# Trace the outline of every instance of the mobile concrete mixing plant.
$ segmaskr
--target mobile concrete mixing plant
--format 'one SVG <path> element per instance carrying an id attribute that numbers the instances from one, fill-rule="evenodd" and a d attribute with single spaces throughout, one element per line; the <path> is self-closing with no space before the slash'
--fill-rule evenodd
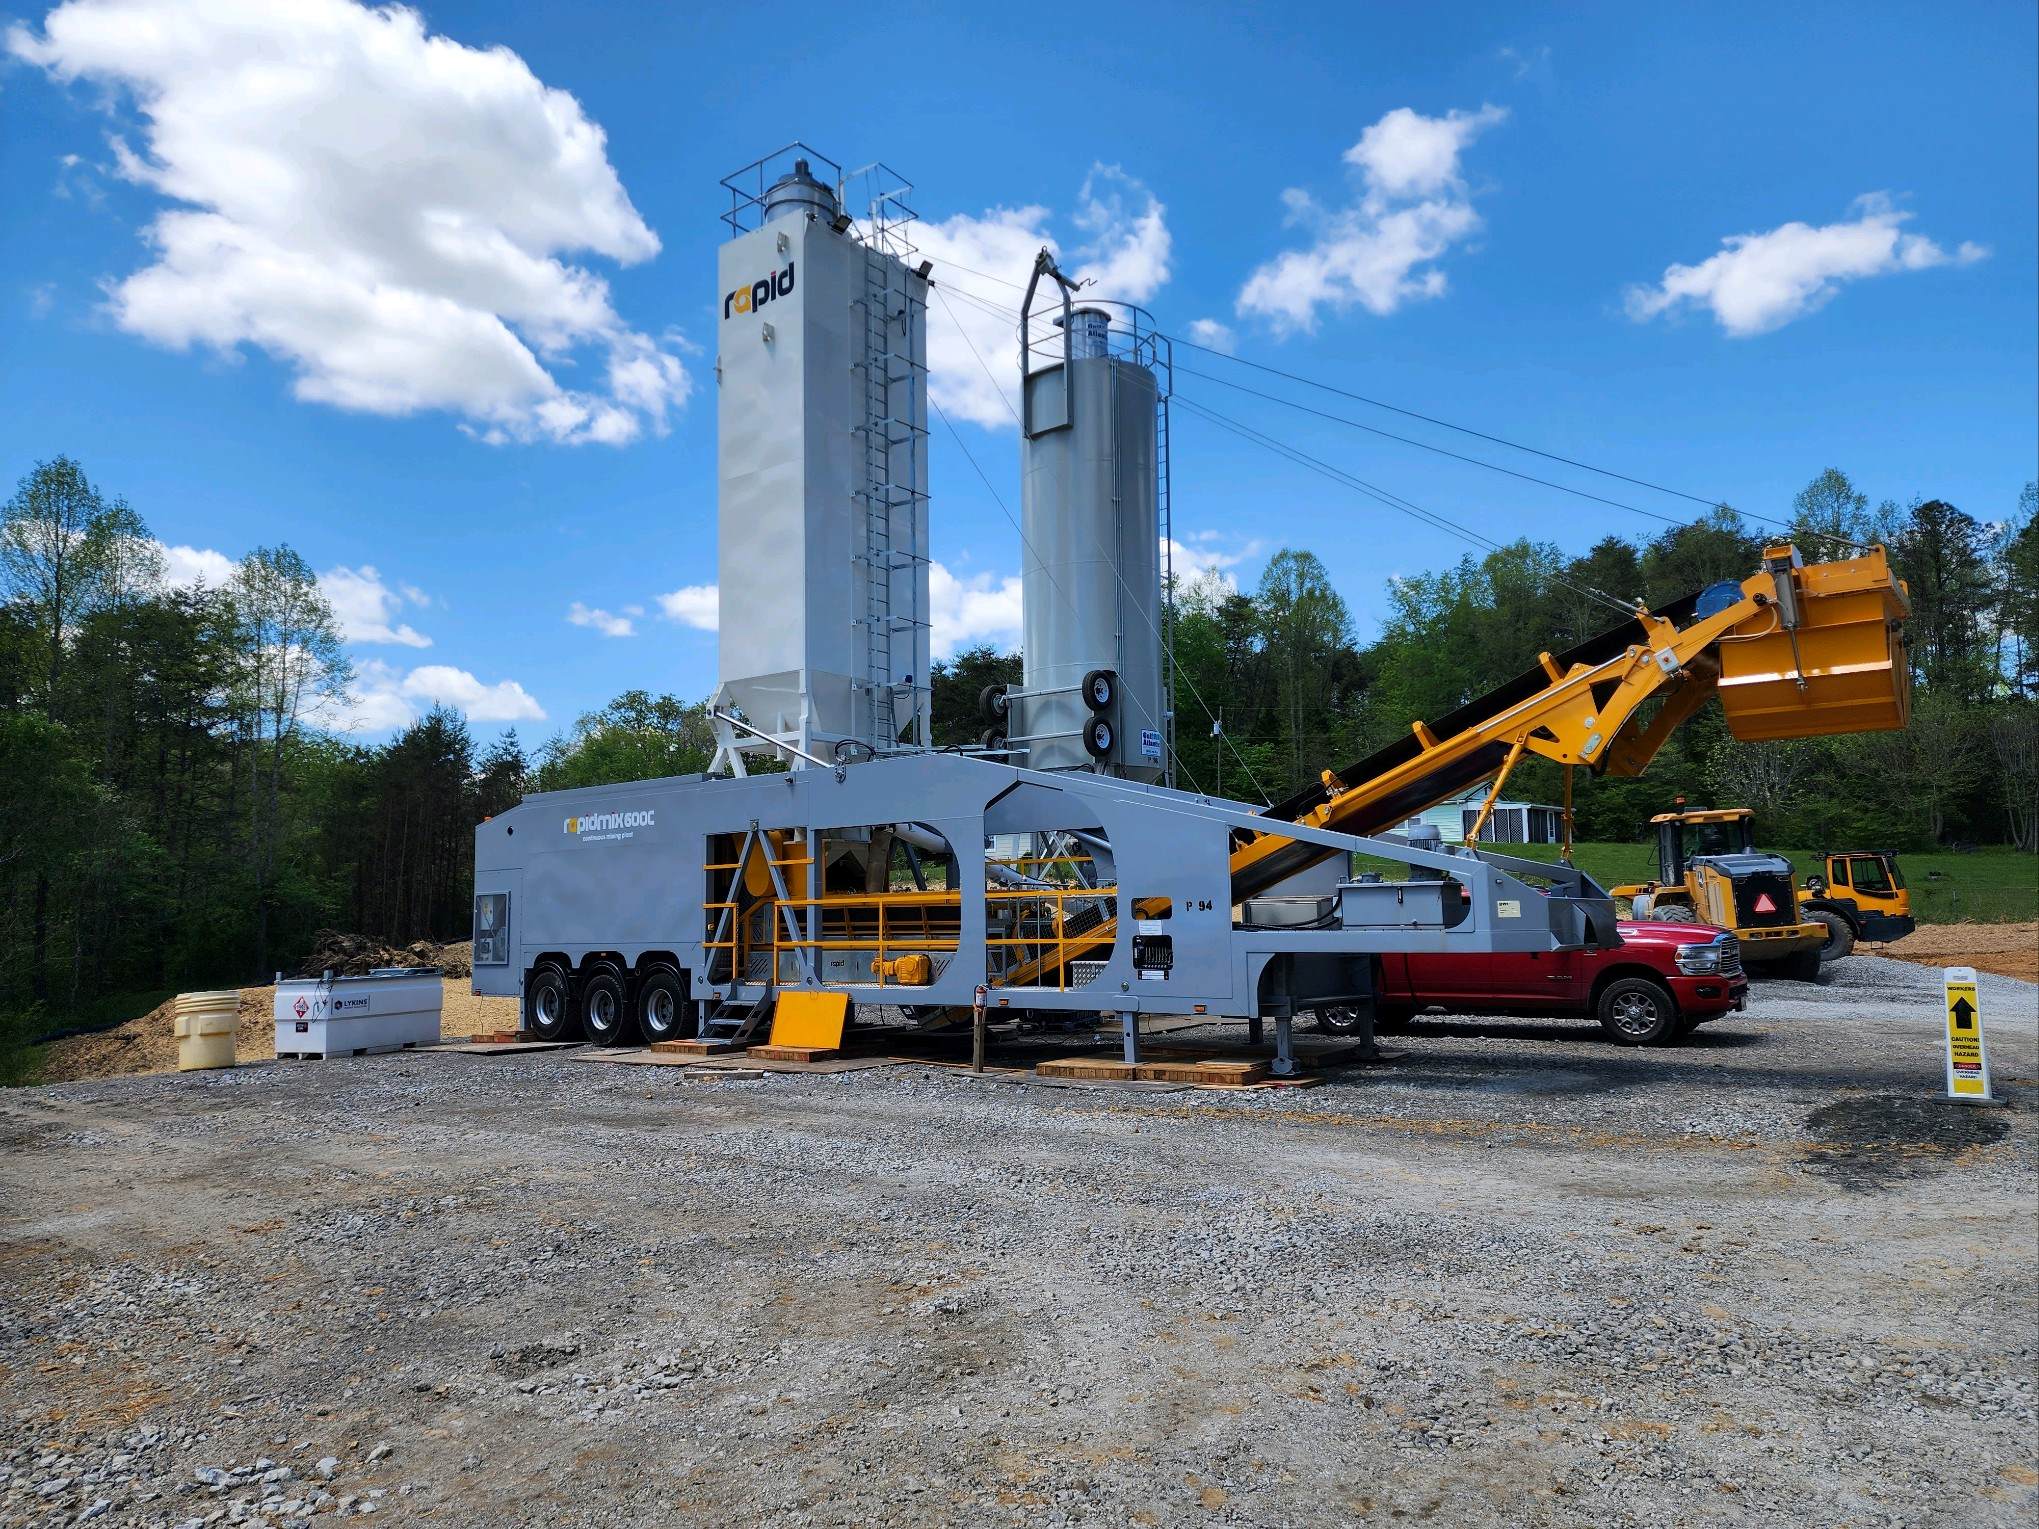
<path id="1" fill-rule="evenodd" d="M 526 1028 L 542 1036 L 747 1039 L 779 1009 L 842 1014 L 853 1003 L 964 1010 L 982 986 L 993 1009 L 1116 1015 L 1132 1060 L 1142 1015 L 1189 1014 L 1275 1021 L 1278 1072 L 1291 1070 L 1290 1017 L 1323 1004 L 1370 1004 L 1380 952 L 1558 951 L 1619 942 L 1607 892 L 1572 868 L 1376 837 L 1437 800 L 1507 775 L 1528 753 L 1597 772 L 1636 774 L 1680 722 L 1716 693 L 1738 737 L 1769 738 L 1902 726 L 1908 705 L 1901 591 L 1881 554 L 1810 567 L 1781 546 L 1748 578 L 1632 618 L 1392 745 L 1264 809 L 1172 787 L 1161 538 L 1167 492 L 1167 343 L 1137 316 L 1081 304 L 1044 251 L 1020 319 L 1025 679 L 987 700 L 987 736 L 970 750 L 930 747 L 926 302 L 937 273 L 913 251 L 906 188 L 880 166 L 859 176 L 873 190 L 853 215 L 838 166 L 797 144 L 730 177 L 732 237 L 720 249 L 718 291 L 720 652 L 716 757 L 709 773 L 534 796 L 476 829 L 474 991 L 520 998 Z M 1419 868 L 1406 882 L 1347 879 L 1354 851 Z M 750 773 L 760 754 L 791 768 Z M 1044 279 L 1056 300 L 1033 312 Z"/>

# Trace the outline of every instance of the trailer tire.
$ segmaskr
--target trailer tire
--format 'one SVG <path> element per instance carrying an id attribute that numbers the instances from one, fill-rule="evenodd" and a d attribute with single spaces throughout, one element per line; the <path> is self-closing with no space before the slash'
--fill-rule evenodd
<path id="1" fill-rule="evenodd" d="M 1856 939 L 1853 927 L 1845 916 L 1837 912 L 1823 909 L 1816 909 L 1806 912 L 1806 921 L 1820 923 L 1826 928 L 1827 938 L 1819 951 L 1822 964 L 1842 960 L 1852 953 Z"/>
<path id="2" fill-rule="evenodd" d="M 619 975 L 611 968 L 601 966 L 584 977 L 581 987 L 580 1009 L 584 1034 L 590 1043 L 606 1047 L 616 1044 L 625 1026 L 627 1011 L 624 985 Z"/>
<path id="3" fill-rule="evenodd" d="M 1662 984 L 1645 977 L 1620 977 L 1607 984 L 1596 1004 L 1596 1018 L 1610 1037 L 1621 1044 L 1636 1046 L 1661 1046 L 1676 1038 L 1678 1031 L 1678 1010 L 1670 993 Z"/>
<path id="4" fill-rule="evenodd" d="M 1101 761 L 1110 758 L 1115 742 L 1115 734 L 1112 722 L 1101 716 L 1094 716 L 1083 729 L 1083 740 L 1085 749 L 1093 758 Z"/>
<path id="5" fill-rule="evenodd" d="M 1117 694 L 1117 677 L 1116 672 L 1108 669 L 1093 669 L 1085 675 L 1082 684 L 1082 696 L 1087 707 L 1094 713 L 1103 714 L 1113 709 Z"/>
<path id="6" fill-rule="evenodd" d="M 1000 683 L 992 683 L 982 687 L 979 698 L 979 709 L 986 721 L 1001 722 L 1007 716 L 1007 685 Z"/>
<path id="7" fill-rule="evenodd" d="M 693 1017 L 687 998 L 687 985 L 681 975 L 668 967 L 657 967 L 650 970 L 639 982 L 634 1009 L 639 1034 L 646 1045 L 685 1038 L 692 1025 Z"/>
<path id="8" fill-rule="evenodd" d="M 523 1028 L 542 1041 L 555 1041 L 563 1038 L 568 1028 L 572 1012 L 570 987 L 565 972 L 555 965 L 549 963 L 536 967 L 526 980 L 523 998 Z"/>

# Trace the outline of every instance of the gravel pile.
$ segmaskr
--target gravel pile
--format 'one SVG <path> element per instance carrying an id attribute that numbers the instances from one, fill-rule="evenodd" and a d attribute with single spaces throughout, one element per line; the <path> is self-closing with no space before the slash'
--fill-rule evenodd
<path id="1" fill-rule="evenodd" d="M 1582 1026 L 1424 1019 L 1395 1043 L 1402 1059 L 1308 1091 L 1232 1094 L 1025 1086 L 923 1066 L 682 1086 L 683 1069 L 604 1065 L 561 1053 L 495 1058 L 417 1055 L 82 1083 L 1 1095 L 0 1523 L 300 1524 L 375 1514 L 450 1524 L 1302 1524 L 2029 1523 L 2038 1504 L 2034 1372 L 2039 1356 L 2038 992 L 1993 978 L 1984 991 L 2004 1130 L 1946 1129 L 1921 1105 L 1939 1073 L 1933 973 L 1864 961 L 1857 979 L 1759 986 L 1756 1006 L 1674 1051 L 1625 1051 Z M 1832 1172 L 1839 1156 L 1902 1161 L 1904 1172 Z"/>

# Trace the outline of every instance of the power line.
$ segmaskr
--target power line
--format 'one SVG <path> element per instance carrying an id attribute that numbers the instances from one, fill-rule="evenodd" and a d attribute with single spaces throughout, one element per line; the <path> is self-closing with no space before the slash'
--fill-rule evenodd
<path id="1" fill-rule="evenodd" d="M 1370 406 L 1585 471 L 1713 508 L 1725 506 L 1725 499 L 1697 495 L 1410 409 L 1247 358 L 1170 333 L 1162 336 L 1174 344 Z M 1188 367 L 1177 366 L 1176 370 L 1329 420 L 1457 460 L 1678 527 L 1694 524 L 1480 459 L 1456 453 L 1427 442 L 1381 430 Z M 1810 541 L 1819 541 L 1853 551 L 1865 550 L 1862 544 L 1837 534 L 1803 530 L 1783 518 L 1754 511 L 1737 511 L 1750 520 L 1794 531 Z M 1017 313 L 981 296 L 955 288 L 956 293 L 990 315 L 1017 320 Z M 950 262 L 954 269 L 1019 290 L 1018 282 Z"/>
<path id="2" fill-rule="evenodd" d="M 1174 369 L 1180 374 L 1196 377 L 1329 421 L 1443 456 L 1576 496 L 1583 499 L 1631 512 L 1674 526 L 1684 526 L 1689 522 L 1601 496 L 1552 480 L 1545 479 L 1478 458 L 1462 454 L 1418 439 L 1389 432 L 1227 379 L 1178 364 Z"/>
<path id="3" fill-rule="evenodd" d="M 1177 392 L 1173 400 L 1193 413 L 1313 471 L 1353 489 L 1415 519 L 1497 553 L 1506 553 L 1508 548 L 1458 523 L 1270 436 L 1238 422 Z M 1557 574 L 1548 574 L 1549 580 L 1586 599 L 1600 603 L 1620 612 L 1626 618 L 1633 618 L 1635 609 L 1600 591 L 1576 584 Z"/>
<path id="4" fill-rule="evenodd" d="M 1454 423 L 1232 354 L 1176 335 L 1169 335 L 1171 342 L 1231 361 L 1236 364 L 1335 394 L 1348 399 L 1559 463 L 1714 508 L 1724 501 L 1717 498 L 1695 495 Z"/>

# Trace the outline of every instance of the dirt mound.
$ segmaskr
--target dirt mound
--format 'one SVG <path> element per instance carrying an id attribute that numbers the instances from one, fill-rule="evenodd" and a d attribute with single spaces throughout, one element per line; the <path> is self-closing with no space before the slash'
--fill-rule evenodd
<path id="1" fill-rule="evenodd" d="M 463 941 L 444 945 L 422 940 L 403 946 L 389 945 L 373 937 L 327 929 L 316 932 L 311 950 L 297 968 L 297 976 L 316 977 L 331 971 L 334 975 L 363 976 L 380 967 L 438 967 L 444 976 L 465 977 L 471 974 L 471 942 Z"/>
<path id="2" fill-rule="evenodd" d="M 50 1044 L 36 1081 L 52 1083 L 138 1073 L 173 1071 L 177 1065 L 177 1043 L 173 1031 L 174 1003 L 171 999 L 142 1016 L 110 1030 L 70 1037 Z M 464 977 L 443 979 L 441 1034 L 451 1040 L 483 1032 L 513 1030 L 517 1025 L 516 999 L 476 997 Z M 275 1056 L 273 1021 L 275 987 L 262 986 L 241 989 L 235 1057 L 241 1062 L 267 1061 Z M 446 948 L 466 952 L 466 945 Z"/>
<path id="3" fill-rule="evenodd" d="M 2039 982 L 2039 921 L 1937 924 L 1922 926 L 1911 935 L 1888 945 L 1861 945 L 1862 950 L 1930 967 L 1962 965 L 2030 982 Z"/>

